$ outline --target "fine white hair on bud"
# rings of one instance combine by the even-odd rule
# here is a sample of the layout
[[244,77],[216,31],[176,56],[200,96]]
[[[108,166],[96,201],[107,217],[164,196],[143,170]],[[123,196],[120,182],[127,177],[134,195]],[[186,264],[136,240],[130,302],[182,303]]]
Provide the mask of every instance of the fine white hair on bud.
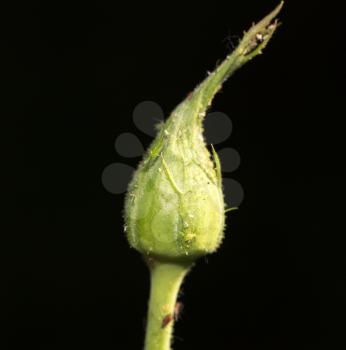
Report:
[[221,89],[222,85],[237,69],[263,51],[279,24],[275,19],[282,7],[282,2],[276,9],[246,33],[235,50],[212,72],[208,72],[207,78],[192,91],[174,110],[166,121],[157,127],[157,136],[147,151],[130,183],[125,201],[125,212],[126,232],[130,245],[143,254],[171,261],[193,260],[208,253],[214,252],[219,246],[223,238],[225,222],[225,208],[222,188],[221,167],[217,154],[213,148],[210,155],[203,137],[203,120],[214,96]]

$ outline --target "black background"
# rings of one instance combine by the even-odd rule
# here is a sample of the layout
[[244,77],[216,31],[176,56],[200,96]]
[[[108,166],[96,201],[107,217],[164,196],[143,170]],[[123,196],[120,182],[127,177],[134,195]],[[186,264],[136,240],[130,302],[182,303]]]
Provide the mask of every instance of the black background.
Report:
[[[4,116],[7,157],[14,181],[5,184],[3,193],[15,216],[10,216],[9,245],[5,250],[7,272],[5,294],[6,337],[2,339],[4,349],[141,349],[142,345],[149,283],[147,270],[139,255],[129,248],[122,231],[123,195],[113,195],[104,190],[101,181],[102,169],[115,161],[135,166],[139,160],[122,159],[113,149],[116,135],[128,131],[137,134],[146,147],[151,140],[133,126],[132,111],[139,102],[152,100],[160,104],[167,114],[230,50],[225,39],[236,37],[275,6],[277,1],[237,1],[187,4],[161,3],[130,4],[126,7],[111,0],[84,4],[53,2],[19,4],[2,15],[7,21],[2,36],[6,89],[4,99],[9,108]],[[229,215],[227,236],[220,250],[197,264],[183,286],[182,299],[185,306],[182,318],[176,325],[175,349],[345,349],[345,307],[346,299],[344,225],[345,167],[343,122],[345,118],[344,100],[345,29],[341,1],[288,1],[280,17],[283,23],[264,54],[234,75],[216,98],[212,109],[226,112],[234,123],[234,133],[221,146],[235,147],[241,153],[242,165],[232,176],[245,188],[245,199],[240,210]]]

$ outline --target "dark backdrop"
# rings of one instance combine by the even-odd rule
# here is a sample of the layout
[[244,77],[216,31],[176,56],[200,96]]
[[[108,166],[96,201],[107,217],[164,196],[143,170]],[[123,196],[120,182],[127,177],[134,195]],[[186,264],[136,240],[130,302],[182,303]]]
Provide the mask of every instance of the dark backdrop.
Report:
[[[242,32],[276,5],[277,1],[253,1],[247,0],[193,4],[153,3],[123,5],[110,0],[86,4],[51,2],[18,4],[3,14],[6,23],[2,41],[6,89],[4,101],[9,107],[4,116],[7,159],[14,174],[3,190],[9,208],[14,209],[10,229],[6,231],[10,243],[3,253],[6,259],[5,317],[7,326],[3,349],[141,349],[148,293],[148,273],[139,255],[129,248],[122,231],[123,195],[112,195],[102,187],[101,173],[108,164],[120,162],[135,166],[139,160],[124,159],[114,151],[114,142],[118,134],[129,131],[139,136],[145,147],[151,139],[135,128],[131,117],[134,107],[143,100],[152,100],[160,104],[167,113],[229,52],[229,38],[236,42]],[[219,252],[198,263],[184,284],[182,299],[185,306],[182,318],[176,327],[175,349],[345,349],[345,307],[346,299],[344,225],[345,166],[343,122],[345,118],[344,95],[345,30],[341,1],[288,1],[280,17],[283,23],[265,53],[233,76],[214,101],[213,110],[220,110],[231,116],[234,126],[232,137],[218,147],[234,147],[241,153],[242,165],[232,176],[241,183],[245,191],[245,198],[240,210],[229,215],[226,239]]]

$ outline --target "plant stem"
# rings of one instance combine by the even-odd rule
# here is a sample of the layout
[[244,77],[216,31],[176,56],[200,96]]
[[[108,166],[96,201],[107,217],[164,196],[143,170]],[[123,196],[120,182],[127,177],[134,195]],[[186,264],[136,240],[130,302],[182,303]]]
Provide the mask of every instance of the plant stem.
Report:
[[157,261],[153,264],[151,264],[151,287],[147,322],[147,326],[145,344],[145,350],[170,350],[171,338],[173,329],[174,317],[174,311],[179,290],[183,280],[191,265],[189,264],[180,264],[168,262],[159,262]]

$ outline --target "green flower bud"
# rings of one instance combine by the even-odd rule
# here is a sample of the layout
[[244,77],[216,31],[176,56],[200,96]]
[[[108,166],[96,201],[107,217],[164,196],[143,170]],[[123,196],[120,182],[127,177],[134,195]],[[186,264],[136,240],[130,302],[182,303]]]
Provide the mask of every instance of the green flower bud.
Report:
[[172,258],[189,256],[196,257],[215,250],[221,241],[224,224],[224,205],[220,177],[215,168],[205,144],[202,134],[202,118],[196,113],[195,104],[188,100],[181,104],[172,114],[165,124],[161,125],[159,133],[140,165],[130,185],[126,201],[127,226],[128,236],[131,245],[143,253]]
[[224,81],[236,70],[261,52],[268,42],[278,25],[273,19],[281,9],[282,3],[273,12],[247,32],[237,48],[173,111],[165,123],[159,125],[158,134],[146,153],[129,186],[125,202],[125,227],[130,245],[143,254],[169,260],[195,259],[201,256],[215,251],[222,241],[225,223],[225,211],[219,160],[213,148],[211,156],[206,146],[203,135],[203,119],[214,96],[220,89]]

